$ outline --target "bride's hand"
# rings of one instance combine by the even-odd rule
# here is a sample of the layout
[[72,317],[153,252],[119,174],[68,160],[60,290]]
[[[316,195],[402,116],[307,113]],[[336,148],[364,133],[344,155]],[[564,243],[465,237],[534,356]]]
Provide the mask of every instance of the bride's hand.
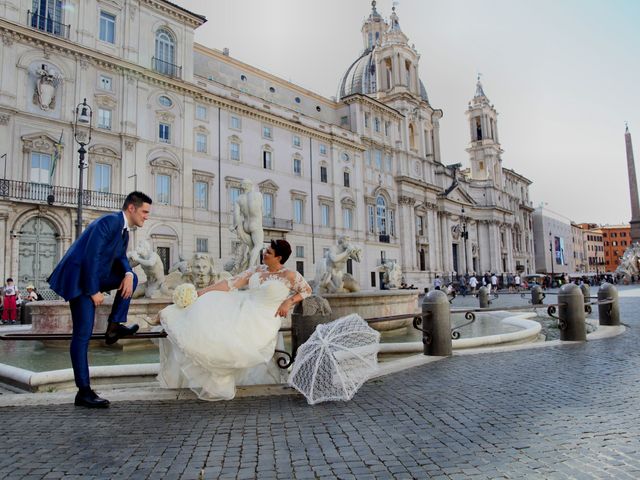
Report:
[[282,317],[286,317],[287,316],[291,306],[291,302],[287,298],[286,300],[282,302],[282,303],[278,309],[276,316]]

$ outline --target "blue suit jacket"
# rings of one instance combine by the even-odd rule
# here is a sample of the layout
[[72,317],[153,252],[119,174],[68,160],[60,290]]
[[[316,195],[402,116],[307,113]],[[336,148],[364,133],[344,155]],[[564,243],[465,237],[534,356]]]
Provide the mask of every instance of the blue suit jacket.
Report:
[[123,277],[126,272],[132,271],[131,267],[126,256],[126,251],[128,240],[128,234],[123,239],[123,215],[121,211],[103,216],[92,222],[76,241],[72,245],[55,268],[48,280],[51,289],[68,301],[81,295],[92,295],[100,291],[100,285],[114,273],[121,273]]

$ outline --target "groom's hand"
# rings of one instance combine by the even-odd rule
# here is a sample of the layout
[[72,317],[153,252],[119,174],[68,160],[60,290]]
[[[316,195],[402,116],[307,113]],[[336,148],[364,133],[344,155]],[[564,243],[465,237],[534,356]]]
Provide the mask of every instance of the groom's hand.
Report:
[[122,298],[126,299],[130,298],[133,292],[133,275],[125,275],[125,276],[120,285],[118,289],[120,291]]
[[104,300],[104,295],[100,292],[98,292],[90,296],[95,306],[98,306],[102,304]]

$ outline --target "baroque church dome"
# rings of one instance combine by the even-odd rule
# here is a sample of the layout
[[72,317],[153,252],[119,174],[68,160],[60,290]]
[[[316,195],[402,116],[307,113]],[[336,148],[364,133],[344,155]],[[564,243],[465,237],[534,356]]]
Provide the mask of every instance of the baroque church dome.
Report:
[[[337,99],[340,100],[353,94],[362,94],[369,95],[377,93],[376,74],[376,67],[374,57],[375,47],[367,49],[351,64],[343,75],[340,81],[338,90]],[[422,80],[419,80],[420,95],[421,99],[427,102],[429,101],[426,89]]]
[[[375,7],[376,2],[373,0],[371,13],[363,26],[366,47],[359,57],[349,66],[341,78],[339,83],[337,96],[338,100],[354,94],[374,95],[378,90],[376,71],[376,53],[380,48],[386,33],[399,33],[405,38],[400,29],[395,9],[391,17],[391,27],[386,23]],[[422,100],[428,102],[428,95],[423,82],[419,79],[419,93]]]

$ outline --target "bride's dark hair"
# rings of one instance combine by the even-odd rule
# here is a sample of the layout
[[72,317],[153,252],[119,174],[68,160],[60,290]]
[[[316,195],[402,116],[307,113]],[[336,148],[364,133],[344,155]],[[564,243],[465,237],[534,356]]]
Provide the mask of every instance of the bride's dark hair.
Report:
[[291,246],[287,241],[282,239],[276,240],[271,240],[270,244],[276,255],[274,256],[281,257],[281,264],[283,264],[287,261],[290,256],[292,252]]

